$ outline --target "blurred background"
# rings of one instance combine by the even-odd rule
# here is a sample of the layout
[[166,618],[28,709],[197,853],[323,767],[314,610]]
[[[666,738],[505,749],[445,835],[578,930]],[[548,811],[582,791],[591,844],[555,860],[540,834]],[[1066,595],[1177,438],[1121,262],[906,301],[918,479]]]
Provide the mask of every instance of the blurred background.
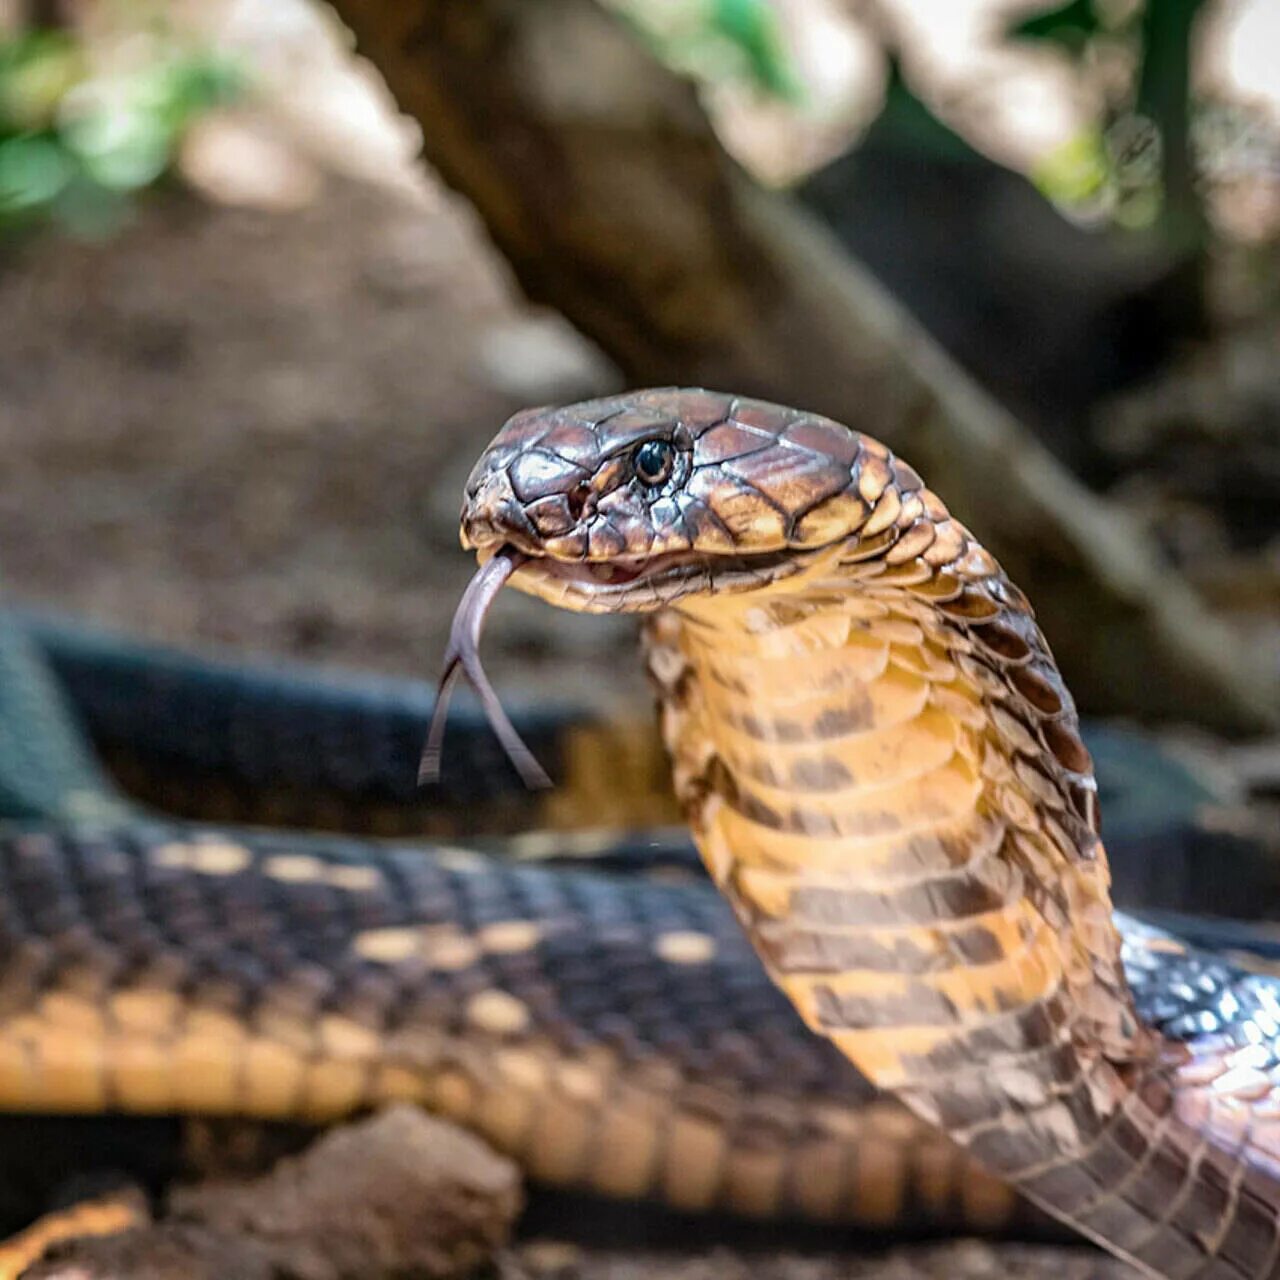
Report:
[[[1212,755],[1235,800],[1264,798],[1274,789],[1280,655],[1280,5],[1265,0],[608,0],[311,3],[307,0],[11,1],[0,9],[0,579],[7,600],[165,641],[430,676],[469,561],[456,548],[457,500],[472,458],[513,409],[646,383],[701,383],[763,394],[830,413],[900,448],[1002,558],[1030,595],[1085,711],[1167,726],[1182,745],[1210,733],[1235,744]],[[615,658],[629,623],[568,618],[515,595],[500,606],[489,645],[498,683],[620,704],[644,698],[638,671]]]
[[[1099,757],[1109,838],[1131,850],[1116,888],[1167,905],[1273,916],[1280,820],[1280,1],[1269,0],[643,0],[0,0],[0,600],[6,606],[225,656],[432,679],[471,561],[456,545],[461,486],[477,453],[516,408],[655,384],[706,385],[816,409],[884,440],[910,460],[1026,589],[1086,715],[1138,729]],[[511,592],[499,603],[484,646],[497,687],[516,702],[559,697],[638,724],[648,705],[628,620],[571,617]],[[639,747],[630,808],[600,805],[638,825],[668,814]],[[961,1251],[928,1275],[1068,1274],[1051,1260],[1021,1269]],[[848,1268],[756,1271],[725,1261],[678,1275],[848,1276]],[[145,737],[144,714],[126,704],[123,719]],[[202,729],[175,723],[164,749]]]

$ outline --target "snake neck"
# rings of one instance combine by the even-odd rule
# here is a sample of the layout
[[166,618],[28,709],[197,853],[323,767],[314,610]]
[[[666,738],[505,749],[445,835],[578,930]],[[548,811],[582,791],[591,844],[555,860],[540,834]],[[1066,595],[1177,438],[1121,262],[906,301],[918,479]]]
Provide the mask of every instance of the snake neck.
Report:
[[[1079,738],[1076,713],[1024,598],[962,528],[955,553],[938,566],[915,556],[868,559],[853,541],[767,590],[688,601],[651,622],[646,645],[680,797],[711,874],[729,898],[771,973],[812,1028],[831,1038],[865,1075],[970,1145],[1006,1127],[1011,1109],[1034,1127],[1089,1133],[1125,1092],[1119,1075],[1153,1059],[1154,1039],[1138,1023],[1121,967],[1089,757]],[[1034,1162],[1037,1153],[985,1154],[998,1169]],[[950,519],[932,521],[942,541]]]
[[1176,1048],[1139,1022],[1123,975],[1091,770],[1072,704],[1024,597],[928,492],[888,495],[896,520],[868,540],[867,530],[763,591],[691,598],[650,623],[646,647],[678,790],[705,860],[773,977],[813,1029],[830,1038],[874,1084],[892,1092],[1036,1203],[1156,1276],[1222,1280],[1280,1279],[1280,1139],[1247,1100],[1228,1096],[1240,1079],[1232,1041]]

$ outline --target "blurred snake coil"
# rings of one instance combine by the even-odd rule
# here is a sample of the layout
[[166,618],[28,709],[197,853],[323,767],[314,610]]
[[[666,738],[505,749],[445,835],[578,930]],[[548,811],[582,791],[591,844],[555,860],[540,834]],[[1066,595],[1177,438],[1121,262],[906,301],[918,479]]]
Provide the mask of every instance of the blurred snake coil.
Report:
[[[1030,1200],[1160,1275],[1226,1278],[1280,1275],[1271,1075],[1280,1028],[1280,984],[1142,921],[1111,915],[1090,765],[1068,697],[1023,598],[915,475],[877,443],[814,416],[712,393],[661,391],[516,416],[484,455],[469,487],[463,528],[487,560],[521,557],[511,583],[572,607],[653,610],[647,642],[680,802],[729,909],[674,834],[631,830],[676,817],[652,736],[533,705],[515,723],[561,785],[528,795],[475,715],[453,718],[439,787],[416,793],[412,766],[433,706],[422,688],[391,681],[352,685],[200,662],[8,614],[0,630],[0,1111],[79,1122],[172,1120],[189,1172],[218,1164],[217,1125],[231,1119],[313,1127],[404,1099],[474,1127],[545,1183],[678,1209],[932,1232],[1014,1228]],[[1146,856],[1152,828],[1185,907],[1210,886],[1168,816],[1196,787],[1177,770],[1121,842]],[[1242,854],[1226,909],[1265,906],[1275,870]],[[1098,733],[1119,767],[1138,748]],[[132,798],[96,764],[81,723]]]

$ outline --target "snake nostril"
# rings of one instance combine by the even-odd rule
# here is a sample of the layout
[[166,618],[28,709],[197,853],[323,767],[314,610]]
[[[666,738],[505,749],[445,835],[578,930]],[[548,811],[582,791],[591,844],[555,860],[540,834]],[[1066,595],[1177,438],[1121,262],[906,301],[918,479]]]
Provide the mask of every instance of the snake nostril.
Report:
[[576,521],[582,517],[590,492],[589,483],[581,482],[570,489],[566,494],[566,498],[571,516]]

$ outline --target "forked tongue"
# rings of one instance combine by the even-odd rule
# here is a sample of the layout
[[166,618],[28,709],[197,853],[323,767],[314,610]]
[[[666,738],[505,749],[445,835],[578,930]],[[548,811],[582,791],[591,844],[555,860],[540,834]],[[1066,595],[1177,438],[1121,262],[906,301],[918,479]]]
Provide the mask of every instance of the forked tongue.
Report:
[[482,667],[478,647],[484,620],[498,593],[511,575],[529,557],[509,547],[503,547],[478,569],[465,590],[453,619],[435,705],[419,769],[419,784],[438,782],[449,700],[458,676],[463,674],[475,690],[489,723],[511,762],[528,788],[550,788],[551,780],[519,736],[504,710]]

